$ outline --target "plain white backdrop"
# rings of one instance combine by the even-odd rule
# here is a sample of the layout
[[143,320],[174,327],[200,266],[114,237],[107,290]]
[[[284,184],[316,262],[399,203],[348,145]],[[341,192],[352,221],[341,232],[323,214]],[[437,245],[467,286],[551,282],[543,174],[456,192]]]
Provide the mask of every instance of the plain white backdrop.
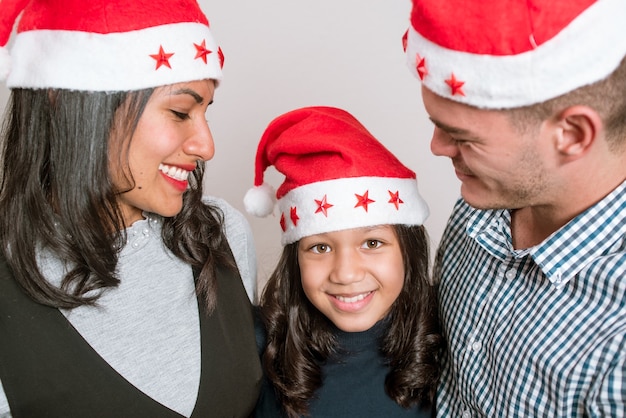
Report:
[[[426,225],[431,238],[431,253],[435,250],[454,202],[459,194],[459,184],[448,159],[432,155],[429,148],[432,126],[422,106],[419,81],[413,77],[406,66],[401,39],[408,26],[411,5],[409,0],[318,0],[314,1],[294,0],[198,0],[210,21],[213,34],[225,53],[224,79],[207,114],[216,145],[216,155],[207,165],[205,187],[206,193],[222,197],[243,212],[242,198],[253,183],[254,159],[257,142],[269,122],[282,113],[302,106],[323,105],[340,107],[350,112],[358,119],[407,166],[416,171],[421,192],[429,204],[431,213]],[[257,218],[247,215],[253,230],[259,267],[259,285],[263,285],[278,259],[281,251],[278,217]],[[282,176],[271,168],[266,174],[266,180],[276,188],[282,181]],[[3,83],[0,87],[0,111],[4,109],[9,92]]]

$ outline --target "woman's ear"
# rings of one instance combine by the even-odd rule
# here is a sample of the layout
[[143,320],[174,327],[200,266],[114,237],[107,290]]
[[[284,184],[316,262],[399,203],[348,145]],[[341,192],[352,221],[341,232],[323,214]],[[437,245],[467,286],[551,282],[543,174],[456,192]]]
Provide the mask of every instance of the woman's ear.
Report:
[[556,140],[556,149],[562,155],[576,158],[582,156],[588,152],[595,143],[603,129],[603,122],[597,111],[587,106],[579,105],[569,107],[562,111],[558,117],[557,126],[559,129]]

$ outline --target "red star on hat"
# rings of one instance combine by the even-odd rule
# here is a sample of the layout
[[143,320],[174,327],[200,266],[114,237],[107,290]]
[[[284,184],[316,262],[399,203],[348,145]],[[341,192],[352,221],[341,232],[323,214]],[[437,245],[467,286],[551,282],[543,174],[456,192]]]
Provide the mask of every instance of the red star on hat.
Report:
[[368,193],[370,191],[366,191],[363,195],[354,194],[357,198],[357,203],[355,206],[355,208],[359,207],[363,207],[366,212],[368,211],[368,205],[375,202],[374,200],[370,199],[369,200]]
[[220,68],[223,68],[224,64],[224,62],[225,58],[222,50],[221,47],[218,47],[218,55],[220,64]]
[[318,207],[315,213],[323,213],[327,218],[327,210],[332,207],[333,207],[333,205],[327,202],[327,195],[323,195],[325,196],[320,200],[314,199]]
[[402,42],[403,50],[406,54],[408,43],[408,35],[409,31],[407,30],[402,37]]
[[298,220],[300,219],[297,213],[297,208],[295,207],[291,207],[290,210],[290,218],[294,226],[297,226]]
[[195,58],[196,59],[201,58],[206,65],[207,61],[207,55],[212,53],[212,51],[208,50],[206,47],[206,40],[203,40],[201,44],[199,45],[194,43],[194,47],[195,47],[197,52]]
[[448,84],[449,85],[451,89],[451,93],[453,96],[458,94],[459,95],[463,96],[465,95],[462,89],[462,86],[466,83],[456,79],[454,73],[452,73],[450,78],[445,80],[446,84]]
[[397,191],[394,193],[388,190],[390,196],[390,200],[387,202],[393,204],[397,210],[399,209],[399,205],[404,203],[402,199],[400,199],[399,195],[399,191]]
[[153,54],[149,56],[156,60],[156,66],[155,70],[157,70],[163,65],[171,69],[171,64],[170,66],[169,59],[175,54],[173,53],[165,53],[165,52],[162,46],[160,46],[158,54]]
[[426,59],[418,54],[416,54],[416,70],[420,79],[420,80],[424,80],[427,74],[428,76],[428,71],[426,67]]

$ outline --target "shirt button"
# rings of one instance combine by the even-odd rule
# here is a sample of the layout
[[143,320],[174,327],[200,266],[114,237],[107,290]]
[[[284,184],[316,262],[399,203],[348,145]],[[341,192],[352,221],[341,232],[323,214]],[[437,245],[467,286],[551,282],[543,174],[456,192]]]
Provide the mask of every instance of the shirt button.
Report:
[[505,277],[510,280],[514,279],[516,275],[516,274],[515,270],[509,270],[505,273]]
[[470,411],[466,410],[462,412],[462,418],[471,418],[471,416],[472,416]]
[[482,344],[478,341],[473,341],[471,345],[471,350],[474,352],[478,352],[481,350],[482,346]]

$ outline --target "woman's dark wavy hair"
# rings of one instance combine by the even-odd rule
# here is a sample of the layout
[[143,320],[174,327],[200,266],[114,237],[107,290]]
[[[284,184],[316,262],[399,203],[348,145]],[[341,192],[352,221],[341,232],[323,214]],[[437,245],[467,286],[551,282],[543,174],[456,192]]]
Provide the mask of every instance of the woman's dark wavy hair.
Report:
[[[307,414],[309,401],[322,383],[321,364],[336,351],[331,322],[309,302],[302,288],[300,270],[298,264],[298,242],[285,246],[277,267],[269,278],[261,298],[261,314],[267,333],[267,343],[262,359],[264,370],[275,388],[278,399],[289,418]],[[405,409],[415,405],[430,405],[433,401],[440,370],[439,362],[443,343],[438,316],[436,292],[429,279],[429,248],[427,235],[423,226],[393,225],[401,246],[405,273],[403,289],[388,314],[390,326],[382,341],[381,351],[391,367],[385,383],[386,394]]]
[[[148,89],[131,92],[81,92],[57,89],[53,90],[13,89],[2,129],[0,188],[0,237],[3,254],[12,270],[16,280],[30,297],[39,303],[60,308],[71,308],[86,304],[95,304],[102,290],[120,283],[116,273],[119,250],[126,241],[125,224],[117,200],[126,190],[116,190],[110,176],[110,161],[118,158],[131,186],[133,182],[128,170],[128,148],[132,135],[154,89]],[[190,189],[184,194],[182,211],[174,217],[165,219],[162,234],[165,244],[176,256],[189,263],[198,274],[196,286],[209,311],[215,306],[215,270],[218,265],[234,266],[222,228],[223,214],[217,209],[201,202],[203,165],[199,164],[190,179]],[[59,289],[44,278],[37,264],[37,252],[45,249],[66,262],[69,269]],[[110,149],[119,150],[119,155],[111,155]]]

